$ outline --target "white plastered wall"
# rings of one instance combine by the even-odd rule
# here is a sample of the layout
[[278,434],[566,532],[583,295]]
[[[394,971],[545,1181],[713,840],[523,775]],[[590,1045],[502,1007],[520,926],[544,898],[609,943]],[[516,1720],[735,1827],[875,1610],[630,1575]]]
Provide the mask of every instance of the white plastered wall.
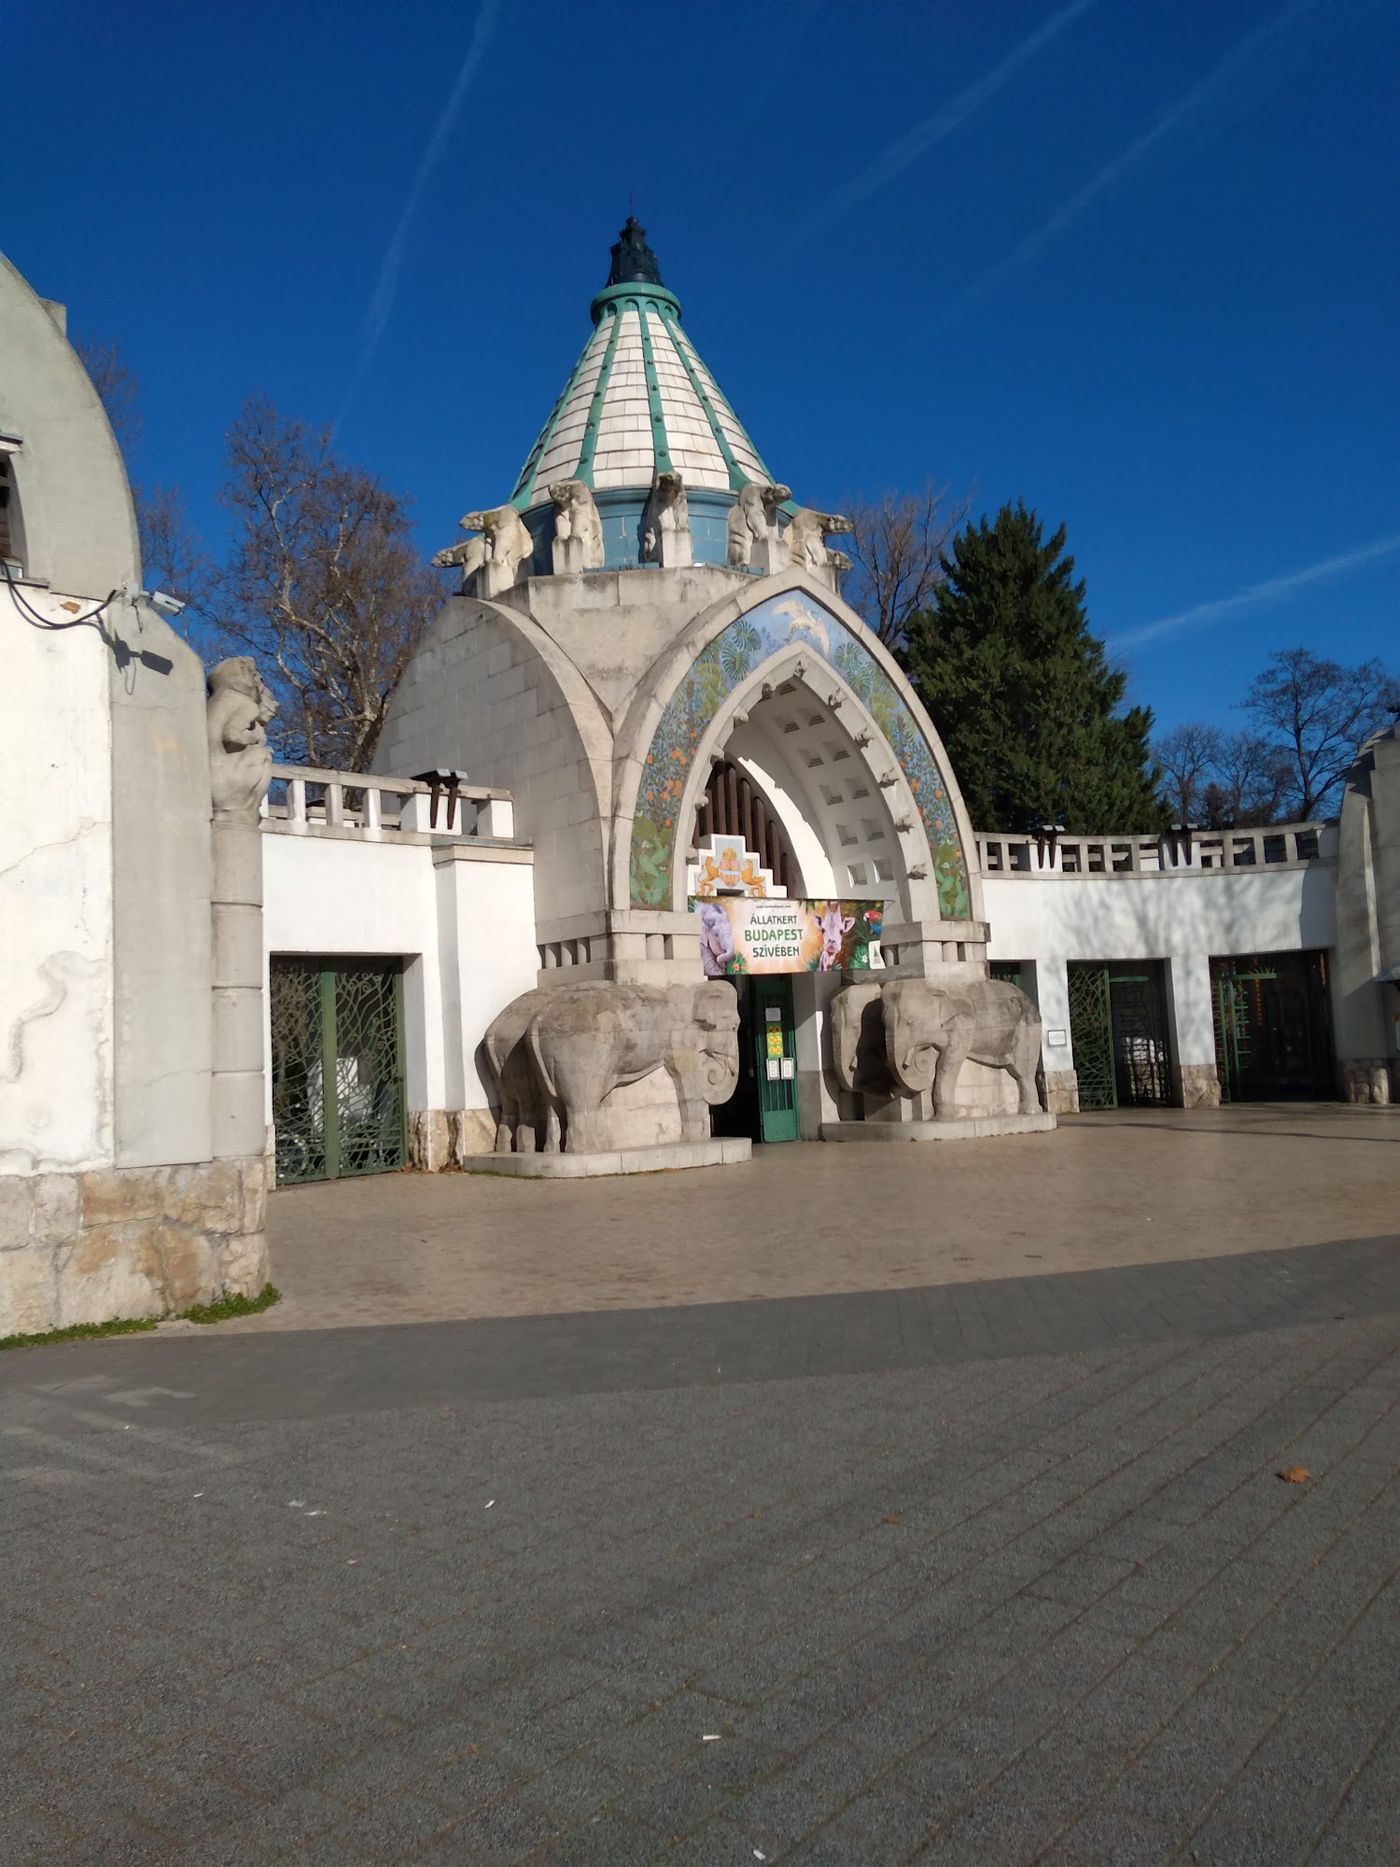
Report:
[[1174,1061],[1182,1066],[1215,1064],[1209,965],[1211,956],[1333,948],[1336,939],[1335,866],[1320,864],[1252,873],[1235,870],[1153,875],[1011,877],[983,875],[984,903],[991,929],[989,955],[992,960],[1033,960],[1043,1028],[1064,1030],[1067,1044],[1043,1051],[1047,1071],[1073,1068],[1066,965],[1072,960],[1166,960]]
[[[18,613],[8,593],[0,592],[0,613],[5,631],[9,710],[6,757],[11,771],[24,775],[0,821],[0,913],[4,928],[4,964],[0,971],[0,1171],[25,1174],[86,1169],[111,1164],[113,1147],[112,764],[108,650],[89,628],[47,634]],[[29,590],[34,607],[63,619],[56,601]]]
[[[473,850],[469,843],[400,843],[268,833],[264,834],[265,954],[404,958],[406,1092],[409,1109],[487,1109],[491,1098],[476,1061],[488,1023],[516,996],[535,985],[536,969],[532,865],[527,849]],[[268,1118],[271,1122],[271,1075],[268,1069]]]
[[551,938],[551,925],[600,910],[604,897],[604,855],[597,785],[589,755],[600,756],[606,772],[607,736],[591,747],[584,746],[577,714],[588,709],[581,679],[572,706],[543,656],[548,645],[526,616],[514,619],[459,597],[448,604],[411,662],[393,702],[376,757],[375,770],[409,775],[443,766],[467,771],[470,782],[512,791],[517,835],[531,842],[536,852],[536,912],[542,941]]

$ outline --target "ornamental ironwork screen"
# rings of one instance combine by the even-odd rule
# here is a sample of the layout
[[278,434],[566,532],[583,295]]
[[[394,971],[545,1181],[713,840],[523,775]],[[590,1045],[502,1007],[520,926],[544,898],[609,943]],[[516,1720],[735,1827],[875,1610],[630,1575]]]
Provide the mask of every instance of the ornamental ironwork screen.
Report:
[[1098,1110],[1126,1106],[1166,1106],[1171,1100],[1171,1077],[1163,970],[1160,962],[1071,962],[1068,968],[1071,1037],[1081,1110]]
[[402,970],[398,961],[333,961],[317,958],[273,958],[270,970],[273,1114],[277,1179],[281,1184],[397,1170],[406,1163],[406,1128],[402,1031]]
[[1085,963],[1071,963],[1068,967],[1068,989],[1071,1039],[1080,1110],[1108,1109],[1117,1106],[1117,1092],[1113,1058],[1113,1031],[1107,967]]

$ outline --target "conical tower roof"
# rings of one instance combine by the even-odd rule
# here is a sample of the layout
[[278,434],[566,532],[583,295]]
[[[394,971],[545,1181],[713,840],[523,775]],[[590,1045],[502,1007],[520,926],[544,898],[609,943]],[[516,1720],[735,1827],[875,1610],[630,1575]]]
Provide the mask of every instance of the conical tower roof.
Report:
[[772,477],[737,416],[682,328],[680,302],[662,283],[658,264],[639,223],[630,215],[614,247],[608,282],[591,303],[594,330],[517,478],[511,502],[522,512],[547,503],[550,483],[578,478],[597,492],[647,491],[659,471],[677,470],[689,490],[731,494],[750,481],[766,482]]

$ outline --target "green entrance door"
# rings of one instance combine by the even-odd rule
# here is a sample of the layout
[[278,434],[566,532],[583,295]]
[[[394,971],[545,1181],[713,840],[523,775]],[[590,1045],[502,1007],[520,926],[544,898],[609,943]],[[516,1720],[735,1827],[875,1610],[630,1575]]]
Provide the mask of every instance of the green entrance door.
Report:
[[272,1094],[277,1180],[281,1184],[397,1170],[405,1164],[406,1148],[401,964],[395,961],[274,957],[270,966]]
[[1327,995],[1326,953],[1315,951],[1212,958],[1210,964],[1214,998],[1216,1054],[1223,1101],[1326,1097],[1334,1092],[1334,1066]]
[[751,982],[752,1025],[760,1120],[760,1138],[765,1144],[799,1139],[796,1087],[795,1026],[791,980],[782,976],[752,977]]

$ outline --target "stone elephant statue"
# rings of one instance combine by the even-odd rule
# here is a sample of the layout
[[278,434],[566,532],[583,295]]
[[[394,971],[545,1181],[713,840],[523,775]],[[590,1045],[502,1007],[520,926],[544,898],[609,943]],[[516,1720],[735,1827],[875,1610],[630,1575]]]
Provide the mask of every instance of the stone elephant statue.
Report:
[[494,1151],[498,1153],[532,1153],[544,1145],[548,1114],[544,1096],[535,1074],[533,1063],[524,1040],[530,1023],[554,995],[549,989],[535,989],[518,996],[493,1020],[484,1037],[483,1048],[497,1088],[499,1108]]
[[841,1087],[851,1093],[891,1092],[892,1086],[884,1063],[884,1035],[881,981],[868,979],[844,987],[832,998],[828,1013],[833,1070]]
[[502,1097],[496,1151],[531,1151],[543,1133],[543,1151],[598,1152],[610,1146],[604,1104],[611,1091],[664,1069],[675,1084],[681,1117],[681,1140],[694,1141],[708,1138],[708,1106],[728,1100],[738,1082],[738,1014],[736,993],[723,981],[702,981],[664,988],[606,982],[583,982],[526,992],[493,1021],[484,1045]]
[[935,1119],[957,1118],[957,1081],[965,1060],[1008,1070],[1017,1084],[1021,1114],[1039,1113],[1041,1106],[1036,1081],[1041,1032],[1039,1013],[1027,995],[1009,982],[977,977],[942,986],[929,979],[897,979],[883,985],[882,1004],[886,1060],[897,1087],[906,1094],[919,1094],[932,1088]]

